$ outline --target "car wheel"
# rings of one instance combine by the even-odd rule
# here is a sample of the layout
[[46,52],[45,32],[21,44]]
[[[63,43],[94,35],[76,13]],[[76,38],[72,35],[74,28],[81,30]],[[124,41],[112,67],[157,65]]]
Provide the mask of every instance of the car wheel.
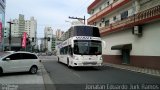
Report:
[[36,74],[38,70],[39,69],[35,66],[32,66],[30,69],[30,73],[32,74]]
[[0,67],[0,77],[3,73],[3,71]]

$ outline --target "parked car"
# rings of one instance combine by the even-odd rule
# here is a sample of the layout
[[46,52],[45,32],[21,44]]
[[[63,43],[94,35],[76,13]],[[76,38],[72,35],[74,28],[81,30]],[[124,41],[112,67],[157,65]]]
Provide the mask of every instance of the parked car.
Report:
[[11,52],[13,53],[9,52],[4,52],[2,53],[1,51],[0,56],[0,74],[4,73],[17,72],[24,72],[26,71],[31,73],[32,74],[36,74],[38,69],[39,69],[40,65],[40,61],[37,56],[37,55],[34,54],[29,52]]
[[52,52],[47,52],[46,54],[49,56],[53,55],[52,54]]

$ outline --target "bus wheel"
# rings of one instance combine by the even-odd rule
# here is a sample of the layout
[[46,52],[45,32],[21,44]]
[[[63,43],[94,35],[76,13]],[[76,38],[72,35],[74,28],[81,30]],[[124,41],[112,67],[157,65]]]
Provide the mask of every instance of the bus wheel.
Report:
[[70,68],[69,61],[69,59],[67,59],[67,64],[68,68]]
[[60,63],[59,58],[59,56],[57,62]]

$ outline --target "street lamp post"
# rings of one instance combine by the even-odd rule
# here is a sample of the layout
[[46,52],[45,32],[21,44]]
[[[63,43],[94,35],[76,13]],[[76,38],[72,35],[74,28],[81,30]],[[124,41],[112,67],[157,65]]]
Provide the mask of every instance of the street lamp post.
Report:
[[7,22],[8,24],[9,22],[9,39],[8,37],[9,41],[9,51],[11,51],[11,25],[14,24],[14,22],[13,24],[11,21]]

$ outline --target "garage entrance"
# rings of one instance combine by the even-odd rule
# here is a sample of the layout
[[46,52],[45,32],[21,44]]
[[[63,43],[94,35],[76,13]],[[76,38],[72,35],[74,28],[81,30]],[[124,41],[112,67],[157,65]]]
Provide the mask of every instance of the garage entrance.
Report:
[[111,50],[121,50],[122,54],[122,64],[130,64],[130,52],[132,49],[132,44],[122,44],[120,45],[116,45],[111,47]]

